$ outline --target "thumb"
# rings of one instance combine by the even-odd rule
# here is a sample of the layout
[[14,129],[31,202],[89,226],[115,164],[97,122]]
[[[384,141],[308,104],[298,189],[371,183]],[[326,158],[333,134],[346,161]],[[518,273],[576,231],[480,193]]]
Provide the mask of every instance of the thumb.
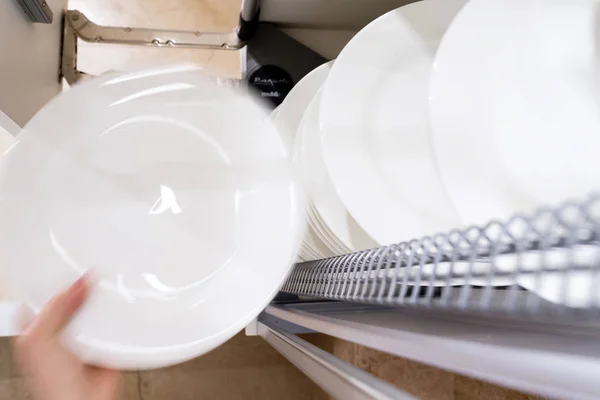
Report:
[[40,338],[49,338],[57,335],[66,326],[73,316],[86,300],[89,290],[89,279],[88,274],[83,274],[73,285],[50,300],[31,324],[26,329],[24,333],[34,335]]
[[100,399],[101,400],[116,400],[118,397],[120,386],[120,380],[121,374],[117,371],[114,370],[89,366],[89,371],[92,384],[94,389],[94,393],[90,400]]

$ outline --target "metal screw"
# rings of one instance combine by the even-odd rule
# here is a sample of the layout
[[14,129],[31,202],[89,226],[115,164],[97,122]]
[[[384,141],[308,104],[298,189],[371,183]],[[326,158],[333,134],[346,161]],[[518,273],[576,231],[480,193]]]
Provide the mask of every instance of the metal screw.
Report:
[[128,27],[124,28],[124,31],[126,32],[130,32],[133,30],[131,29],[133,28]]
[[175,43],[171,40],[167,40],[166,43],[168,46],[173,46],[174,44]]
[[43,8],[47,7],[47,6],[46,2],[42,2],[42,6]]
[[151,43],[154,45],[156,45],[156,46],[160,44],[160,41],[157,39],[153,39]]
[[79,19],[79,15],[77,14],[73,14],[71,17],[72,20],[74,21],[78,21]]
[[96,36],[95,39],[96,42],[99,42],[103,41],[103,38],[100,36]]
[[201,32],[199,31],[197,31],[193,33],[197,36],[201,36]]

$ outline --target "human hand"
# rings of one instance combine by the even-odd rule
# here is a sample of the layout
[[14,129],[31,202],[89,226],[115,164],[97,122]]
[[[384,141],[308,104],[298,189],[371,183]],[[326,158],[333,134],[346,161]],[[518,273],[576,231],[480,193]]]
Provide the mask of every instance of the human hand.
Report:
[[35,319],[27,324],[23,333],[14,342],[17,365],[30,380],[35,400],[117,400],[120,375],[117,371],[91,366],[84,363],[71,353],[61,342],[61,332],[85,301],[89,291],[89,284],[88,277],[84,275],[69,288],[56,296],[46,305]]

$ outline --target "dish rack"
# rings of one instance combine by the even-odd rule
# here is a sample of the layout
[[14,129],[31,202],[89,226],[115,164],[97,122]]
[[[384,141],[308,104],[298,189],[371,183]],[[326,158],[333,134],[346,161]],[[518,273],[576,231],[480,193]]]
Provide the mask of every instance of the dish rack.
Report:
[[[496,221],[368,250],[295,265],[280,291],[297,298],[271,304],[259,319],[271,328],[277,324],[291,331],[303,332],[307,328],[393,354],[533,393],[554,398],[598,398],[600,394],[600,257],[600,196],[595,194],[582,202],[568,202],[552,208],[544,207],[529,215],[516,215],[505,221]],[[548,277],[556,278],[553,303],[536,294]],[[574,287],[568,284],[575,274],[585,274],[589,288]],[[569,299],[586,292],[585,301],[575,307],[566,306]],[[518,285],[520,277],[530,277],[534,285],[529,292]],[[508,270],[503,262],[508,257],[512,261]],[[339,388],[332,388],[330,393],[339,395]],[[538,268],[531,268],[533,256]]]
[[[295,265],[282,286],[280,294],[246,330],[248,335],[260,335],[333,397],[345,399],[408,399],[412,396],[306,342],[295,334],[310,332],[320,332],[389,353],[539,395],[567,399],[600,399],[600,214],[600,195],[592,195],[587,200],[542,208],[530,215],[517,215],[505,221],[496,221],[368,250]],[[77,40],[169,48],[174,47],[247,51],[246,77],[263,66],[274,64],[284,67],[295,81],[323,62],[324,58],[259,19],[260,0],[242,0],[239,27],[231,32],[190,32],[122,27],[105,27],[94,24],[75,9],[64,14],[60,73],[71,85],[87,76],[77,69]],[[569,283],[573,276],[584,273],[590,278],[585,301],[577,307],[568,307],[570,299],[579,295]],[[17,305],[0,304],[0,332],[17,333],[11,324]],[[551,302],[535,294],[544,286],[546,277],[559,278],[557,301]],[[534,278],[530,292],[518,285],[523,277]],[[558,253],[561,262],[551,261]],[[509,269],[504,265],[507,258],[511,261]],[[531,268],[531,256],[538,267]],[[401,5],[390,2],[389,9]],[[328,7],[327,2],[313,2]]]

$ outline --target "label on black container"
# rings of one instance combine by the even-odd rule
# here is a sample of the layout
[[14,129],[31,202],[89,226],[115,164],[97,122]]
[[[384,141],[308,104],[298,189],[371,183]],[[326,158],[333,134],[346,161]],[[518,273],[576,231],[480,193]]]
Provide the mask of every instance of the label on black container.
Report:
[[270,102],[275,106],[281,104],[294,85],[293,81],[289,73],[280,67],[273,65],[266,65],[258,68],[251,73],[248,78],[248,84],[257,90],[260,97]]

